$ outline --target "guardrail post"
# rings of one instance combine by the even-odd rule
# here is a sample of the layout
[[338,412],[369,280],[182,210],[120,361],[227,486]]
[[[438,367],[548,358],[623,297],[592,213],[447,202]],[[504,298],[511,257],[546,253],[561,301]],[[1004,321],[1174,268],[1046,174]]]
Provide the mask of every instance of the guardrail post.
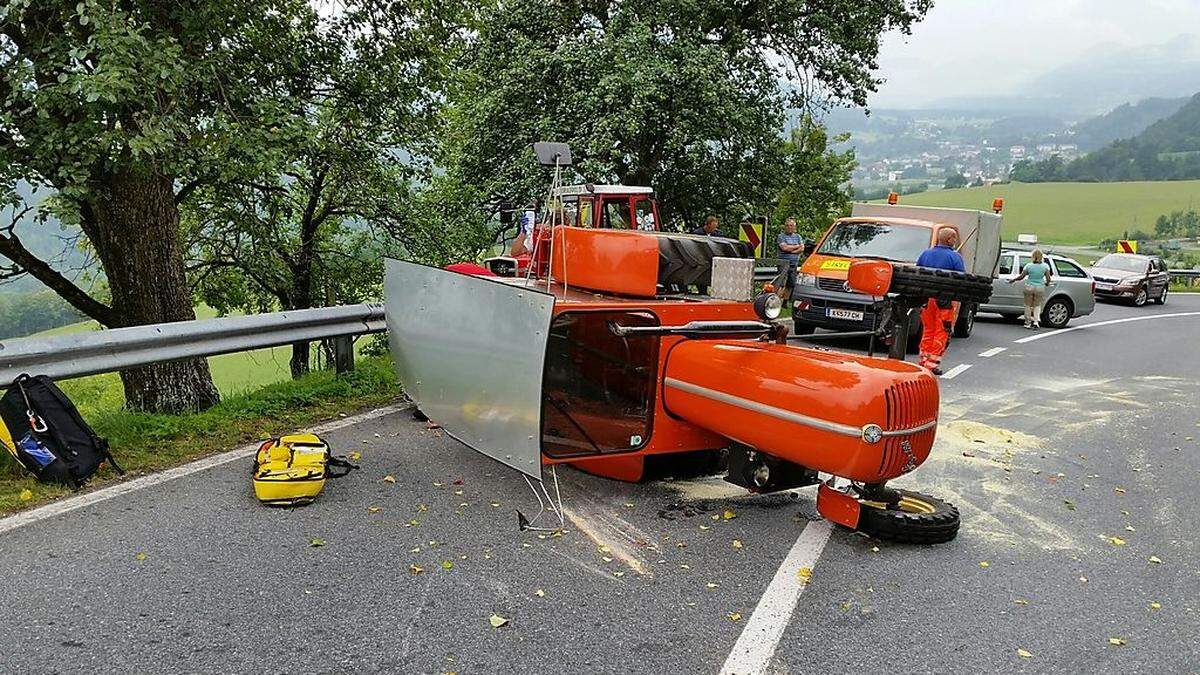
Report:
[[341,336],[333,339],[334,357],[335,370],[338,375],[354,372],[354,340],[353,336]]

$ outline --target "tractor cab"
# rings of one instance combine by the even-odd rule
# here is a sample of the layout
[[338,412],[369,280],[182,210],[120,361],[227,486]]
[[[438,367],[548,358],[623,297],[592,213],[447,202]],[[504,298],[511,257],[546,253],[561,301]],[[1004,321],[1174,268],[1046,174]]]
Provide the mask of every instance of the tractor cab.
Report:
[[568,222],[578,227],[626,230],[658,231],[660,220],[652,188],[639,186],[583,184],[562,186],[552,192],[552,197],[564,210]]
[[485,267],[498,276],[524,276],[532,264],[538,276],[545,275],[550,255],[549,239],[552,226],[570,226],[582,228],[658,232],[661,221],[652,187],[594,184],[555,186],[550,192],[549,208],[535,217],[535,224],[529,232],[523,232],[522,250],[484,260]]

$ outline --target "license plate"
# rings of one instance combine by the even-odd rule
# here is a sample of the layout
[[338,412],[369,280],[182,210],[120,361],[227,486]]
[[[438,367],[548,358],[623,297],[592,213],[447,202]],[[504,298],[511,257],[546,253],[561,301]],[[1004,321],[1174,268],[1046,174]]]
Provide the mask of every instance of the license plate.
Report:
[[828,318],[839,319],[853,321],[862,321],[864,317],[864,312],[860,311],[834,308],[827,308],[826,314]]
[[1099,290],[1112,290],[1113,286],[1114,285],[1103,283],[1096,282],[1096,288]]

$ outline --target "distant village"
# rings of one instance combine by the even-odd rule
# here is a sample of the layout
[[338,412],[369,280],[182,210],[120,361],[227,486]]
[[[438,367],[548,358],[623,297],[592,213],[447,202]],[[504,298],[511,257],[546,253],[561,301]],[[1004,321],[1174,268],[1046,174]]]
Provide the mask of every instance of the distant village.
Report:
[[[1067,162],[1081,155],[1078,145],[1069,141],[1040,143],[1036,145],[1012,145],[998,146],[984,139],[978,143],[938,140],[931,136],[926,136],[931,142],[931,149],[891,157],[871,158],[860,156],[858,169],[853,174],[854,183],[897,183],[915,180],[928,182],[928,188],[933,189],[943,186],[986,185],[1007,180],[1013,165],[1023,160],[1038,161],[1058,156]],[[931,123],[917,123],[916,135],[930,132]]]

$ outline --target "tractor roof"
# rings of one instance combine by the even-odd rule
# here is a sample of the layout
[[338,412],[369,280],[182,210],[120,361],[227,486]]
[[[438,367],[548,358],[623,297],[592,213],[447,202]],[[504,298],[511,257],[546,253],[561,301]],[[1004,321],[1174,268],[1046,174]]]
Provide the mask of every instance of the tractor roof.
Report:
[[617,195],[653,195],[653,189],[649,187],[637,186],[593,184],[584,184],[582,185],[566,185],[555,190],[554,196],[560,197],[577,196],[582,196],[594,194]]

